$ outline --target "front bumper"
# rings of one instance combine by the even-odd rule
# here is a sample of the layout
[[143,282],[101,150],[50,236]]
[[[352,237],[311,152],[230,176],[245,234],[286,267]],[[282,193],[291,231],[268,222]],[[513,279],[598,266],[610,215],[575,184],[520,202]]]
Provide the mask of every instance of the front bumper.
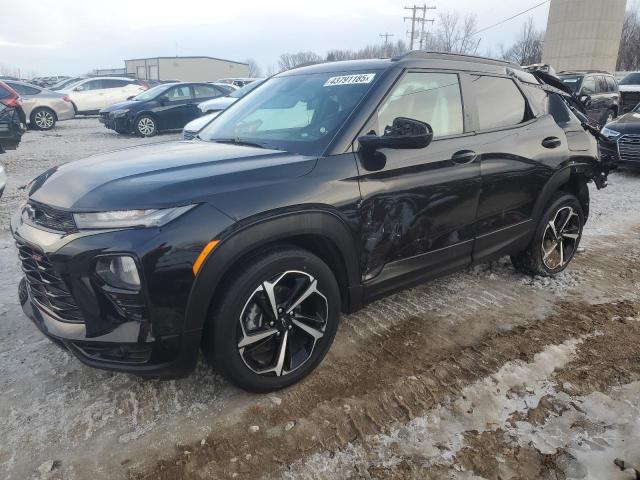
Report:
[[[199,243],[197,234],[203,232],[192,225],[200,223],[198,215],[190,218],[188,213],[160,229],[131,229],[88,231],[64,234],[45,230],[30,224],[24,213],[13,216],[11,229],[18,245],[25,277],[20,284],[19,295],[23,310],[27,316],[50,340],[71,352],[85,364],[102,369],[128,372],[151,377],[174,378],[186,375],[194,369],[198,358],[202,326],[186,328],[186,313],[189,296],[194,279],[191,267],[208,238]],[[95,279],[95,261],[100,255],[132,255],[137,261],[142,284],[141,293],[142,315],[139,308],[131,315],[127,305],[120,302],[117,289],[107,288]],[[74,311],[81,314],[72,318],[54,302],[47,302],[39,284],[33,281],[33,265],[43,268],[43,282],[64,282],[52,292],[57,296],[64,295],[65,306],[72,299]],[[206,204],[193,209],[204,216],[216,210]],[[32,252],[34,259],[24,259],[25,252]],[[185,231],[195,232],[186,239]]]
[[132,132],[132,123],[128,115],[118,117],[114,117],[111,113],[101,113],[99,119],[100,123],[102,123],[106,128],[120,132]]
[[600,156],[603,161],[615,166],[623,166],[636,168],[640,168],[640,138],[636,146],[625,143],[624,147],[621,152],[620,140],[630,135],[623,135],[616,140],[610,141],[600,140],[599,144]]

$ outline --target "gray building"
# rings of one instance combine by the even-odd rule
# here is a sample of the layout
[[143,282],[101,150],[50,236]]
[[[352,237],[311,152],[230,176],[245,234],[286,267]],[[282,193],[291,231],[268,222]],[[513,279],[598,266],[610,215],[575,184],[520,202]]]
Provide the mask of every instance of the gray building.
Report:
[[570,70],[603,70],[612,72],[615,70],[626,6],[626,0],[551,0],[548,22],[544,45],[543,62],[552,65],[557,71]]
[[125,60],[125,68],[127,75],[132,75],[139,79],[152,80],[158,80],[203,81],[211,81],[227,77],[249,77],[249,64],[234,61],[210,57],[196,56],[182,56],[180,57],[159,57]]

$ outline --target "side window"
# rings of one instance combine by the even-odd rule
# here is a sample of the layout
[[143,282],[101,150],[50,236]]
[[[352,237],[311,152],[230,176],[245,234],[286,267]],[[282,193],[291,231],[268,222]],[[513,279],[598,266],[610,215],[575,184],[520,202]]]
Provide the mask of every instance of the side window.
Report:
[[220,94],[216,88],[212,86],[208,85],[194,85],[193,87],[194,93],[194,97],[197,99],[207,98],[211,98],[220,96]]
[[13,83],[9,82],[7,82],[8,85],[21,95],[35,95],[41,92],[40,91],[40,90],[35,88],[20,84]]
[[102,80],[102,88],[121,88],[129,84],[130,82],[125,80],[113,79],[106,79]]
[[102,80],[90,80],[80,85],[78,85],[82,87],[82,91],[88,91],[93,90],[102,89]]
[[603,76],[597,76],[596,79],[596,93],[607,93],[608,89],[608,88],[605,77]]
[[617,84],[616,83],[613,77],[606,77],[605,76],[608,87],[608,90],[611,92],[617,92],[618,90]]
[[170,101],[177,101],[186,100],[191,98],[190,88],[187,84],[182,86],[178,86],[170,89],[167,93],[167,95]]
[[377,124],[374,129],[378,135],[383,135],[386,128],[392,125],[394,119],[398,117],[406,117],[425,122],[432,126],[434,133],[434,138],[460,134],[464,132],[463,112],[459,79],[457,74],[441,73],[408,73],[403,77],[380,107],[377,113]]
[[586,76],[583,81],[581,93],[585,95],[591,95],[595,94],[596,90],[596,86],[595,77],[591,76]]
[[477,106],[479,130],[487,130],[515,126],[526,120],[527,112],[525,99],[513,80],[506,78],[477,75],[471,75],[469,97]]
[[571,118],[571,113],[563,99],[557,94],[549,94],[549,112],[552,116],[557,124],[561,126],[570,122]]
[[548,93],[541,88],[533,85],[527,84],[523,84],[523,88],[529,100],[529,103],[533,110],[536,116],[540,116],[544,115],[548,113]]

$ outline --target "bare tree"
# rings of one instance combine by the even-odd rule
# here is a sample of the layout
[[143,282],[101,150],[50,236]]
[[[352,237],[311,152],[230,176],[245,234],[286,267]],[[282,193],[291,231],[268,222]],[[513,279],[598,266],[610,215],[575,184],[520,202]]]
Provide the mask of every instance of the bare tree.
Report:
[[438,15],[437,25],[435,33],[426,37],[426,49],[436,51],[449,53],[472,54],[476,54],[480,43],[480,39],[476,37],[475,33],[477,29],[477,17],[473,14],[468,14],[464,18],[457,12],[443,12]]
[[253,78],[261,77],[262,73],[261,69],[257,63],[254,58],[250,58],[245,61],[248,65],[249,72],[249,76]]
[[330,62],[333,61],[337,61],[359,59],[382,58],[387,58],[401,55],[407,52],[407,47],[405,42],[399,39],[397,42],[377,45],[369,45],[358,50],[342,49],[338,49],[332,50],[327,53],[326,60]]
[[626,12],[623,27],[621,40],[616,69],[620,71],[640,70],[640,13],[638,9],[638,4],[634,3]]
[[280,71],[286,71],[301,65],[323,62],[323,58],[315,52],[307,51],[295,53],[285,53],[280,55],[278,63]]
[[505,51],[502,52],[502,57],[506,60],[512,61],[520,65],[529,65],[539,63],[542,61],[544,38],[544,31],[540,31],[536,30],[532,16],[523,25],[521,31],[514,44]]

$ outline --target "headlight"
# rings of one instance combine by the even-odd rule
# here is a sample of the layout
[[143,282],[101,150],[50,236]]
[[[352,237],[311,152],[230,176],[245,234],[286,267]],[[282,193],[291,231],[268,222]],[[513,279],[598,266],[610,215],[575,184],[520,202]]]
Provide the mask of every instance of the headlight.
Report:
[[621,133],[606,127],[605,127],[601,130],[601,134],[608,138],[609,140],[613,140],[621,136]]
[[141,227],[145,228],[156,227],[160,227],[177,218],[196,206],[194,204],[180,207],[164,209],[133,210],[121,211],[90,212],[86,213],[75,213],[74,218],[76,225],[79,229],[101,229],[120,228]]
[[126,115],[129,111],[129,109],[120,109],[112,112],[112,115],[115,117],[122,117]]

